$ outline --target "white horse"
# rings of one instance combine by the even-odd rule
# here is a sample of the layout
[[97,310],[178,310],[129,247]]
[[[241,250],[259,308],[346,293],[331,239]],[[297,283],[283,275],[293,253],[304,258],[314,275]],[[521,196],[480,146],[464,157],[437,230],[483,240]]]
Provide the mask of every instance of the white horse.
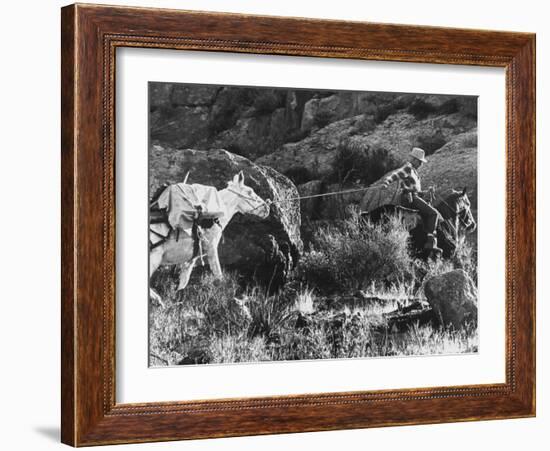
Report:
[[[244,184],[244,175],[241,171],[227,184],[227,188],[219,191],[224,215],[219,220],[219,225],[215,224],[210,228],[203,231],[201,241],[203,254],[206,258],[212,271],[217,279],[223,277],[218,255],[218,247],[223,231],[236,213],[251,214],[264,219],[268,217],[270,212],[270,204],[261,199],[253,190]],[[185,233],[180,233],[178,238],[173,230],[164,242],[150,250],[149,267],[149,277],[151,278],[159,266],[181,264],[181,269],[178,290],[182,290],[187,286],[192,271],[197,260],[201,256],[193,257],[194,238]],[[163,305],[161,297],[150,287],[150,298]]]

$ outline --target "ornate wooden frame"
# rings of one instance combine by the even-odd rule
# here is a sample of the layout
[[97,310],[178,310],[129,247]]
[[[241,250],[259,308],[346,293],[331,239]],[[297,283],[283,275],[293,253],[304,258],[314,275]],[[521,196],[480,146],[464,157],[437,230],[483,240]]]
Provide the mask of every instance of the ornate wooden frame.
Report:
[[[534,34],[350,22],[75,4],[62,9],[62,368],[62,441],[74,446],[370,427],[534,416],[535,412],[535,38]],[[498,384],[341,393],[321,393],[311,395],[137,404],[117,404],[114,393],[115,379],[115,212],[114,73],[116,48],[124,46],[288,55],[506,67],[507,148],[506,315],[506,383]]]

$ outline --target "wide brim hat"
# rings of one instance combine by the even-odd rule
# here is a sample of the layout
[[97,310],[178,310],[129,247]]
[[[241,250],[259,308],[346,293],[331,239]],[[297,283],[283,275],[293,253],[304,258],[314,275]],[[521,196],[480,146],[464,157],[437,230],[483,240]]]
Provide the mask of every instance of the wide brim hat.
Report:
[[425,152],[423,149],[416,147],[414,147],[410,153],[411,156],[423,162],[424,163],[428,162],[427,161],[425,157]]

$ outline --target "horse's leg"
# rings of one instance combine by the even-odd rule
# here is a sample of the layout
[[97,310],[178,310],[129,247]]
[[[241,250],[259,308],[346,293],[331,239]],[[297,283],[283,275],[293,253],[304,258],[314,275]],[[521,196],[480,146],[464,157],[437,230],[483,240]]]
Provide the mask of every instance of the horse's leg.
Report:
[[[154,273],[158,268],[162,262],[163,250],[163,245],[159,245],[150,251],[149,260],[149,278],[151,279]],[[164,308],[164,304],[159,294],[150,287],[149,290],[150,294],[150,298],[158,303]]]
[[211,270],[214,275],[217,279],[222,279],[223,275],[219,259],[218,251],[218,247],[222,232],[220,230],[219,235],[213,238],[208,248],[207,255],[207,259]]
[[221,279],[223,278],[223,275],[219,259],[217,247],[213,247],[210,251],[207,256],[210,267],[213,273],[216,278]]
[[186,262],[181,265],[181,269],[177,291],[181,291],[188,285],[190,276],[197,260],[197,258],[193,258]]

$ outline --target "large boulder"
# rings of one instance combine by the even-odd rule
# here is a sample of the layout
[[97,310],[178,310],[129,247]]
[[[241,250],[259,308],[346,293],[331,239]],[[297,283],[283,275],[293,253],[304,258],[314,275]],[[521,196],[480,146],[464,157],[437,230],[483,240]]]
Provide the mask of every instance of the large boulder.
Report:
[[436,315],[445,326],[452,325],[455,329],[459,329],[467,323],[477,324],[477,290],[475,284],[465,271],[459,269],[447,272],[430,278],[425,284],[424,291],[426,298]]
[[214,101],[218,93],[221,89],[220,87],[213,85],[198,85],[174,84],[172,90],[170,100],[172,106],[210,106]]
[[300,216],[299,201],[293,200],[299,196],[295,185],[287,178],[271,168],[256,164],[245,158],[220,149],[207,151],[167,148],[154,144],[150,149],[150,181],[149,190],[150,196],[164,183],[172,183],[181,182],[189,171],[188,183],[198,183],[213,186],[220,190],[225,188],[228,182],[238,171],[243,171],[246,183],[264,200],[272,199],[271,213],[267,219],[261,220],[252,216],[237,214],[226,228],[219,249],[220,261],[225,270],[234,270],[247,276],[252,276],[262,283],[273,280],[284,283],[289,267],[297,262],[303,249],[300,233]]
[[451,138],[447,144],[428,157],[429,162],[421,167],[419,173],[421,177],[423,186],[426,188],[431,185],[435,186],[439,195],[444,196],[452,189],[460,190],[466,188],[471,204],[474,217],[477,221],[477,201],[478,195],[477,186],[478,160],[477,141],[477,128],[474,128],[469,131],[459,134]]
[[312,178],[328,178],[333,174],[338,148],[341,140],[353,134],[356,129],[356,125],[361,119],[361,115],[329,124],[298,142],[286,143],[274,152],[264,155],[256,160],[257,163],[271,166],[282,173],[290,173],[300,171],[307,171]]
[[189,146],[199,140],[205,139],[209,133],[208,123],[209,113],[208,107],[202,106],[182,106],[166,107],[162,106],[150,113],[150,128],[151,138],[156,141],[168,142],[177,147],[184,147]]
[[215,138],[211,139],[212,143],[212,147],[234,149],[240,154],[252,158],[257,157],[266,152],[272,151],[277,148],[283,143],[286,136],[287,128],[287,121],[285,108],[278,108],[273,111],[268,113],[239,118],[233,126],[219,133]]
[[363,114],[371,116],[380,116],[382,111],[394,112],[400,107],[395,104],[396,94],[388,93],[342,91],[323,97],[316,95],[305,104],[301,124],[301,130],[306,131],[322,128],[329,123],[335,122],[343,119]]

